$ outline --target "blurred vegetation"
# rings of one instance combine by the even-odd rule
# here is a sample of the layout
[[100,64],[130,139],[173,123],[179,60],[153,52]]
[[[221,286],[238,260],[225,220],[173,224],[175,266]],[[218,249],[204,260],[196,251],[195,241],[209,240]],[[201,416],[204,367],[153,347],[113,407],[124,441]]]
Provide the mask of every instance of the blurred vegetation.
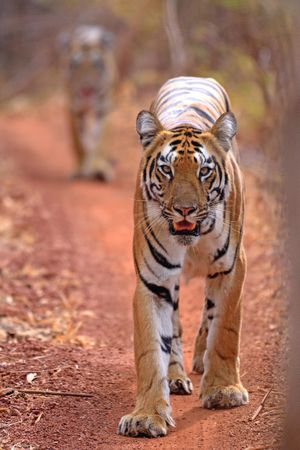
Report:
[[[265,139],[278,117],[276,113],[284,101],[285,86],[290,76],[289,57],[292,18],[287,9],[275,0],[201,0],[132,0],[128,2],[121,0],[18,0],[1,0],[0,17],[0,100],[5,101],[20,93],[48,92],[62,83],[59,73],[60,62],[58,36],[61,31],[70,30],[81,23],[98,24],[111,30],[116,36],[115,47],[121,82],[129,83],[132,91],[139,94],[147,89],[153,91],[167,78],[179,72],[183,74],[214,77],[224,85],[232,98],[234,109],[238,111],[240,124],[244,137],[249,140],[259,137]],[[185,54],[185,66],[176,69],[169,45],[166,20],[166,5],[168,1],[177,13],[177,19]]]

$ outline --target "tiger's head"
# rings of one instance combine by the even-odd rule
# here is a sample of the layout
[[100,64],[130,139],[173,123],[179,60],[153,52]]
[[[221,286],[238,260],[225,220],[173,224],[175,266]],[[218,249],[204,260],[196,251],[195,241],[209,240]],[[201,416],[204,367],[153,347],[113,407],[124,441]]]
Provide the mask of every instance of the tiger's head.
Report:
[[161,223],[163,219],[168,227],[169,233],[174,236],[179,243],[183,245],[195,244],[201,235],[209,233],[214,226],[221,205],[228,197],[230,190],[230,182],[228,172],[228,152],[232,145],[232,140],[236,133],[236,120],[232,112],[223,113],[210,130],[203,132],[197,129],[184,125],[170,130],[165,130],[155,115],[148,111],[141,111],[137,118],[137,131],[144,149],[144,153],[142,161],[141,186],[145,202],[149,205],[148,211],[152,211],[152,220]]
[[103,89],[110,77],[109,70],[109,66],[112,53],[112,49],[113,37],[111,33],[98,26],[83,25],[78,27],[71,35],[66,35],[61,38],[65,40],[65,44],[68,54],[68,78],[72,96],[83,102],[88,102],[93,100]]

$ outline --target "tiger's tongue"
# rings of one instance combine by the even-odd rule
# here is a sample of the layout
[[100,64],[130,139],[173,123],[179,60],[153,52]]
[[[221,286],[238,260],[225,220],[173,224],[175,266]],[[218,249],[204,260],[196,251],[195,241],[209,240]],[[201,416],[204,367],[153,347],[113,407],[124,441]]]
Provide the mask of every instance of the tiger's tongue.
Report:
[[184,220],[183,220],[179,222],[173,222],[173,226],[176,232],[177,231],[184,231],[184,230],[188,231],[192,231],[195,229],[196,225],[195,223],[192,223],[188,221]]

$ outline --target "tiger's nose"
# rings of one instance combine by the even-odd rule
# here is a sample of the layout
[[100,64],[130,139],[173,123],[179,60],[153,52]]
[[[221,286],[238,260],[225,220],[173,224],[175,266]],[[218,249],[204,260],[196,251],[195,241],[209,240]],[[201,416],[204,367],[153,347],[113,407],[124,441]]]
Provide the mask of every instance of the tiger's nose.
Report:
[[194,206],[179,206],[175,205],[177,206],[173,206],[174,210],[180,214],[185,217],[191,214],[196,211],[196,207]]

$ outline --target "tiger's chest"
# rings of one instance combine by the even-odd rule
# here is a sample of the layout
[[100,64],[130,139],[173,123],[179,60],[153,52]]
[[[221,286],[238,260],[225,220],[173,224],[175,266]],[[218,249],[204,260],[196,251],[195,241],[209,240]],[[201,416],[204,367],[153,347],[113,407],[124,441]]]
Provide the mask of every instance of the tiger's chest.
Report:
[[183,269],[184,276],[188,279],[198,276],[206,277],[207,275],[225,271],[229,269],[234,258],[235,246],[230,227],[226,225],[220,217],[213,231],[206,235],[200,236],[198,243],[194,246],[188,249],[185,257],[185,261]]

